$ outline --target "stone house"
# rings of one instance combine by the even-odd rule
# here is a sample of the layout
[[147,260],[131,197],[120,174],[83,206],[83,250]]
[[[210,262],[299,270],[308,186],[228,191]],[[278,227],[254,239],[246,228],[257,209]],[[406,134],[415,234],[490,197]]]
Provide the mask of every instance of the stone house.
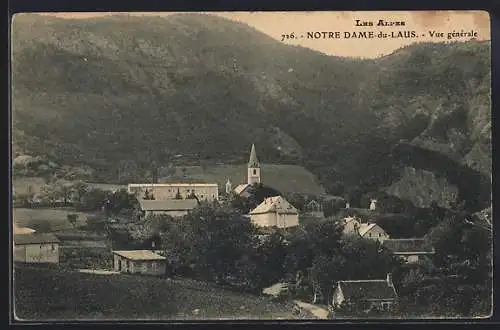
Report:
[[366,239],[377,240],[381,242],[390,238],[383,228],[378,225],[374,223],[362,223],[360,219],[353,217],[347,217],[341,220],[341,224],[344,226],[343,231],[343,235],[358,235]]
[[299,217],[298,210],[281,196],[267,197],[265,200],[249,213],[252,222],[260,227],[268,227],[287,228],[299,226]]

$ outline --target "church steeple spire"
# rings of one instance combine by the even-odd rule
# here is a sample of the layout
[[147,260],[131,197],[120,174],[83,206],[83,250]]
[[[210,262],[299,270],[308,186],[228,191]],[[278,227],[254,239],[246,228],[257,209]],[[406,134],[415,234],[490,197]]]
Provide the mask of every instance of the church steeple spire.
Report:
[[248,164],[248,168],[259,168],[260,166],[256,153],[255,146],[253,143],[252,146],[249,160]]
[[247,182],[249,185],[259,183],[261,182],[260,171],[260,166],[256,153],[255,146],[253,143],[252,146],[249,160],[248,165],[248,178]]

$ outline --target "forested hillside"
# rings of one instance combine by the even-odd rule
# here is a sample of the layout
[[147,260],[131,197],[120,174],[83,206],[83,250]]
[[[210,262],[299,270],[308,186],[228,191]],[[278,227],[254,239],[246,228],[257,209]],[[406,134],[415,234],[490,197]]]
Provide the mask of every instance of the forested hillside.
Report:
[[[121,171],[144,173],[153,165],[197,165],[201,162],[239,164],[246,162],[250,143],[258,145],[260,159],[266,163],[286,163],[303,165],[317,175],[329,193],[347,195],[356,191],[367,193],[383,190],[424,206],[433,201],[420,202],[429,190],[458,189],[457,200],[449,194],[435,193],[434,201],[443,206],[468,200],[467,207],[475,212],[490,205],[491,147],[490,42],[412,45],[375,60],[361,60],[332,57],[304,48],[284,45],[244,24],[208,15],[182,14],[165,17],[110,17],[85,20],[70,20],[27,14],[14,18],[12,41],[13,145],[14,157],[41,156],[46,167],[76,166],[110,181]],[[412,170],[421,174],[416,177],[429,178],[422,171],[431,172],[436,179],[415,180],[415,193],[402,194],[409,182],[405,175]]]

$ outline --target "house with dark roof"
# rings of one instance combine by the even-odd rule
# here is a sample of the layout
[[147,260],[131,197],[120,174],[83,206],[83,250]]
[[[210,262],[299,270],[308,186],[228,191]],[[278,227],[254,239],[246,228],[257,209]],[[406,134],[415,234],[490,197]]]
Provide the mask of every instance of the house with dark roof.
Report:
[[160,255],[150,250],[131,250],[127,251],[113,251],[113,258],[114,270],[120,272],[133,274],[156,275],[164,275],[166,271],[166,257]]
[[180,217],[185,215],[192,210],[198,206],[198,201],[195,199],[182,199],[160,200],[138,200],[140,209],[143,217],[144,216],[159,214],[164,214],[169,215],[173,217]]
[[410,238],[408,239],[389,239],[382,242],[382,247],[387,249],[397,256],[403,259],[405,262],[412,263],[416,262],[434,254],[435,252],[434,248],[424,239],[420,238]]
[[31,263],[59,263],[59,240],[55,235],[47,233],[35,233],[29,234],[14,235],[14,262]]
[[352,305],[361,306],[366,312],[375,309],[386,311],[390,310],[395,306],[398,297],[394,286],[392,282],[392,278],[391,274],[388,274],[386,279],[368,280],[352,280],[338,281],[335,286],[332,301],[330,307],[334,310],[346,305]]

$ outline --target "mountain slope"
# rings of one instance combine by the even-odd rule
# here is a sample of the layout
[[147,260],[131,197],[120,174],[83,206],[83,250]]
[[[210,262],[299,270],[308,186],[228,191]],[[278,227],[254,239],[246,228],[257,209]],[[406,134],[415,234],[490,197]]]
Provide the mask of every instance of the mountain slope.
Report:
[[[126,164],[132,164],[141,172],[154,164],[199,165],[200,159],[211,162],[242,163],[246,161],[249,144],[257,143],[260,157],[267,163],[300,163],[315,172],[331,193],[342,193],[345,187],[356,186],[365,192],[374,191],[402,181],[407,167],[423,167],[420,159],[408,160],[407,154],[393,151],[401,143],[436,154],[436,159],[446,158],[457,168],[469,168],[481,174],[469,176],[483,190],[491,174],[490,49],[489,43],[439,44],[419,44],[403,48],[390,55],[374,60],[360,60],[332,57],[303,48],[284,45],[244,24],[213,16],[196,14],[181,14],[165,17],[110,17],[86,20],[67,20],[31,15],[17,16],[13,28],[13,130],[15,155],[42,155],[57,163],[89,166],[95,169],[106,169],[109,180]],[[425,165],[425,169],[447,179],[440,160]],[[462,191],[467,182],[459,182],[456,186]],[[459,199],[467,198],[463,191],[459,192]],[[490,197],[482,198],[480,203],[488,203]],[[182,160],[176,161],[176,154],[183,154]],[[402,190],[393,186],[392,191]]]

